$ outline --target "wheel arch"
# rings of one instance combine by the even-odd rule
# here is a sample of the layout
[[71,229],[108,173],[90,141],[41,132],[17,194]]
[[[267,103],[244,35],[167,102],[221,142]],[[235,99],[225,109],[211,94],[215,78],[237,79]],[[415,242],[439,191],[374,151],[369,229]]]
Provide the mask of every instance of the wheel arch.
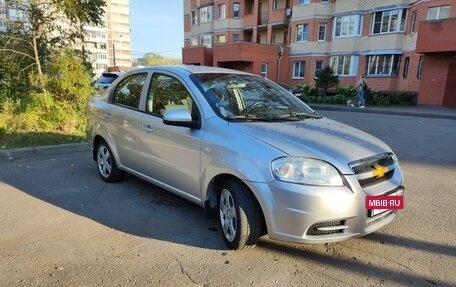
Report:
[[209,183],[206,192],[206,197],[204,203],[204,213],[206,217],[211,218],[218,216],[218,202],[220,187],[221,183],[226,180],[233,180],[237,181],[245,187],[253,196],[259,208],[262,225],[262,233],[263,235],[267,233],[267,229],[266,220],[264,215],[263,208],[255,193],[251,189],[248,185],[244,183],[241,179],[231,174],[224,173],[214,176]]

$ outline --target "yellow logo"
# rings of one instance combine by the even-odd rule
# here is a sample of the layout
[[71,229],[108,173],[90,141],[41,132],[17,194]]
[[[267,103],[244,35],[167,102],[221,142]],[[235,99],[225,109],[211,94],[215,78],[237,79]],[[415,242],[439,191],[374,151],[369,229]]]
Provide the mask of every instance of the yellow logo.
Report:
[[385,167],[381,166],[377,166],[373,172],[373,176],[376,178],[381,177],[383,177],[387,171],[387,169]]

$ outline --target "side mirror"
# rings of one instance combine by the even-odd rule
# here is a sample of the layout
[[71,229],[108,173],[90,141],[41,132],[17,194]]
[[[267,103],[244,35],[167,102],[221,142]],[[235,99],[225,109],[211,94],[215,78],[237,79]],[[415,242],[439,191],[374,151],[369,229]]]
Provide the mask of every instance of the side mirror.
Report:
[[170,110],[166,111],[163,117],[163,123],[167,125],[186,127],[194,129],[198,129],[200,127],[199,123],[193,120],[190,113],[187,109],[173,109],[175,110]]

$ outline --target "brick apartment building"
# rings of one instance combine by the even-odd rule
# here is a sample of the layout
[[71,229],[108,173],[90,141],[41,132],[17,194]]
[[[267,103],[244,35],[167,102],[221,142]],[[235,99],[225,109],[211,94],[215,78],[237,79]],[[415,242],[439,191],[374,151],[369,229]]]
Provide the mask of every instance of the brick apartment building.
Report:
[[314,74],[329,64],[339,77],[341,86],[354,85],[359,75],[365,74],[370,88],[379,91],[405,91],[418,93],[418,104],[456,107],[456,6],[454,0],[389,0],[377,1],[353,0],[184,0],[184,21],[185,43],[183,50],[183,63],[187,64],[217,66],[238,69],[261,75],[278,82],[283,82],[295,86],[301,84],[314,85]]

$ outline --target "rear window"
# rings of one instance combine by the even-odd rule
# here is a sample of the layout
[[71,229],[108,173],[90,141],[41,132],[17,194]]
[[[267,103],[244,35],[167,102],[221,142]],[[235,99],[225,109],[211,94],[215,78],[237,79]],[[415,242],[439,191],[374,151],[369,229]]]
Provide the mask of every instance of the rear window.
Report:
[[100,78],[99,82],[102,83],[107,84],[111,84],[118,76],[119,75],[109,74],[102,74],[104,75]]

